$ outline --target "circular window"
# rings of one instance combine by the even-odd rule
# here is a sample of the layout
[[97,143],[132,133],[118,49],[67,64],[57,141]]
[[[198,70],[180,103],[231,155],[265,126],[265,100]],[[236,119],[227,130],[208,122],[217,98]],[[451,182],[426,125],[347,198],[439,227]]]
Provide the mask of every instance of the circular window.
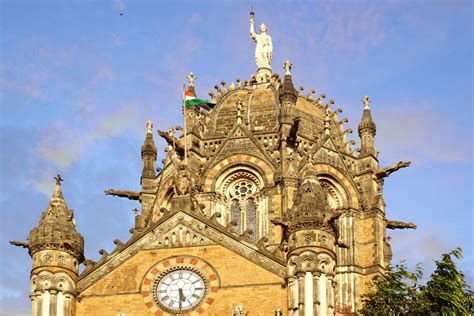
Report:
[[243,199],[253,194],[256,190],[256,188],[254,184],[248,181],[243,180],[245,181],[240,181],[235,184],[232,188],[231,195],[238,198]]
[[157,279],[155,283],[154,292],[156,300],[163,309],[170,312],[179,313],[190,311],[195,307],[201,303],[205,296],[207,287],[203,277],[198,272],[185,268],[166,272],[162,277]]

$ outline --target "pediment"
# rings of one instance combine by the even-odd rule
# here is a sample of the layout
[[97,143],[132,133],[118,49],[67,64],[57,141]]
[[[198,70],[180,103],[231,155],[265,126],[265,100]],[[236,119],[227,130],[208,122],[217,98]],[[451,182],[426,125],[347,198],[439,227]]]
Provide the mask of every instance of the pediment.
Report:
[[195,212],[190,212],[179,211],[165,214],[156,224],[140,234],[134,237],[125,244],[119,245],[117,249],[110,254],[104,255],[102,259],[87,269],[79,276],[77,284],[78,290],[81,292],[91,286],[132,257],[144,250],[167,248],[174,248],[199,246],[217,244],[222,246],[273,273],[283,278],[285,273],[285,263],[283,259],[276,257],[264,249],[262,249],[229,231],[223,226],[217,222]]

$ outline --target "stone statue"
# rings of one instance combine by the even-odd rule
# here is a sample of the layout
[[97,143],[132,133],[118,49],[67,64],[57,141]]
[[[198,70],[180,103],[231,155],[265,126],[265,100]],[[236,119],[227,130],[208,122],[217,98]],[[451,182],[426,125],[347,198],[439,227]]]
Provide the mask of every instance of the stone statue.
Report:
[[147,134],[152,134],[153,124],[151,120],[149,120],[146,122]]
[[286,60],[284,64],[285,74],[286,75],[291,75],[291,71],[292,65],[289,60]]
[[365,96],[362,100],[364,105],[364,109],[369,109],[369,105],[371,102],[371,101],[368,96]]
[[187,165],[185,163],[181,163],[178,167],[177,174],[175,177],[175,191],[178,196],[182,196],[187,194],[190,192],[191,188],[191,175]]
[[190,72],[187,77],[189,82],[189,87],[194,87],[194,82],[196,78],[196,76],[191,72]]
[[267,34],[267,29],[266,25],[262,23],[260,26],[260,34],[255,33],[254,24],[254,14],[253,10],[250,14],[250,38],[256,42],[255,58],[258,69],[263,68],[271,69],[272,54],[273,48],[272,43],[271,36]]

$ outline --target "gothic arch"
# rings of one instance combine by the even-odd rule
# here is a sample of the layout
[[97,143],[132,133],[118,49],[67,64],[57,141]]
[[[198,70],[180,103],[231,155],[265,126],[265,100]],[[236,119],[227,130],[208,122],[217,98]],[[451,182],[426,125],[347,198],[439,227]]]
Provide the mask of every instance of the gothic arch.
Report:
[[256,169],[261,176],[265,183],[265,186],[274,184],[274,174],[272,169],[270,165],[264,161],[257,157],[245,154],[238,154],[226,158],[217,163],[209,170],[205,176],[204,187],[204,192],[216,191],[217,185],[217,179],[222,177],[220,175],[231,167],[238,165],[249,168],[248,167]]
[[344,198],[344,194],[348,202],[340,201],[338,207],[348,207],[356,209],[359,207],[359,196],[356,189],[354,184],[350,182],[348,178],[338,170],[330,165],[326,164],[314,164],[313,167],[318,177],[321,181],[323,186],[325,185],[331,195],[331,190],[335,200],[336,199],[339,198],[339,199]]

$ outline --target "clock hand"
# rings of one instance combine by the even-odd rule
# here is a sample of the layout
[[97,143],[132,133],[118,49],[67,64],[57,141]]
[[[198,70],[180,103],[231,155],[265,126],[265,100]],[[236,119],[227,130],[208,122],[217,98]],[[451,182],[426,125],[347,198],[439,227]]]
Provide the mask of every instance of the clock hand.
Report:
[[183,302],[185,301],[184,293],[183,295],[183,291],[180,287],[179,290],[179,308],[181,311],[182,303]]

